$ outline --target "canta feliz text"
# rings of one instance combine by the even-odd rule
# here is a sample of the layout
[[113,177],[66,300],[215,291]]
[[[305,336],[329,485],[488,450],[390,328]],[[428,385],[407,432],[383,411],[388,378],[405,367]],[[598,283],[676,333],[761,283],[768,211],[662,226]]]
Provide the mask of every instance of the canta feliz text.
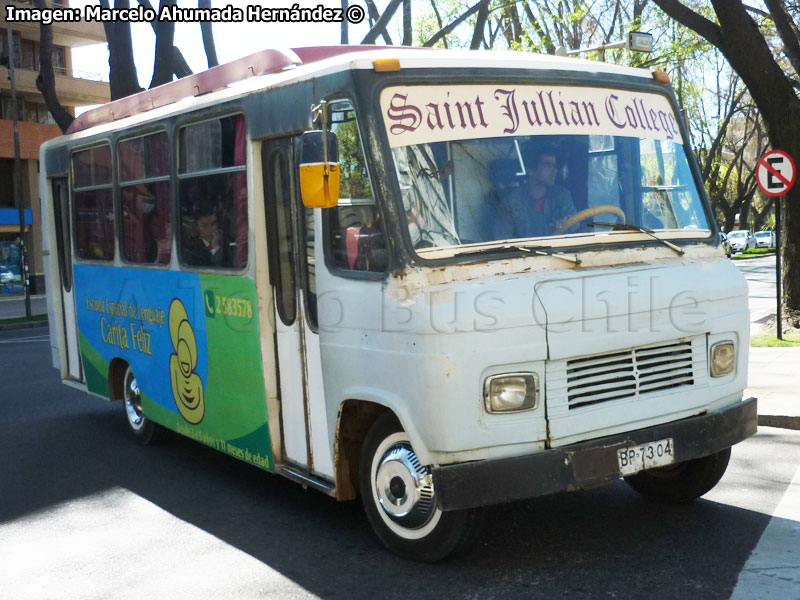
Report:
[[119,323],[115,320],[111,321],[107,320],[105,316],[100,319],[101,335],[104,343],[124,349],[132,349],[144,354],[151,355],[151,333],[147,331],[144,325],[136,323],[130,323],[128,327]]

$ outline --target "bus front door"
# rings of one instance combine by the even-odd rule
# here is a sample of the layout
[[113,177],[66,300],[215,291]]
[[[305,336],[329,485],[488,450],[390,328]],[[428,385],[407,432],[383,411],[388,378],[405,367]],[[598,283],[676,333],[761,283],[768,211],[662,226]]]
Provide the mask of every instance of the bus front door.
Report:
[[333,475],[333,464],[327,432],[319,340],[316,324],[315,266],[314,255],[315,242],[313,212],[305,209],[299,201],[293,151],[293,138],[266,141],[262,146],[262,163],[265,194],[270,280],[274,296],[278,370],[280,389],[283,456],[289,464],[300,467],[309,473],[330,479]]
[[67,178],[55,178],[51,180],[54,214],[54,222],[56,237],[61,289],[61,306],[62,310],[67,362],[67,373],[69,378],[76,381],[83,381],[79,352],[76,315],[73,284],[72,252],[69,201]]

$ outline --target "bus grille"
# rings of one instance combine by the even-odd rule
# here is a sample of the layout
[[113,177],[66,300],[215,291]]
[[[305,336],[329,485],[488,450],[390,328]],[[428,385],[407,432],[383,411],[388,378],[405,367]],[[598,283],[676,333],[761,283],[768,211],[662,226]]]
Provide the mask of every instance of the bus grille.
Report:
[[567,361],[567,391],[569,410],[603,402],[633,397],[653,392],[694,384],[692,345],[690,340],[662,345],[643,347],[596,356],[576,359]]

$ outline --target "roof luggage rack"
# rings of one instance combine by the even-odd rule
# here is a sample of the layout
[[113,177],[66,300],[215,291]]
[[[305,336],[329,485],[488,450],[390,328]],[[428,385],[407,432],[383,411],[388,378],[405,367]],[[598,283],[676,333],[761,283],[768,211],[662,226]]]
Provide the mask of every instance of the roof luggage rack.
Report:
[[301,48],[283,50],[267,49],[216,67],[108,103],[84,113],[75,119],[66,132],[74,133],[99,125],[151,110],[174,103],[184,98],[196,96],[223,89],[230,84],[252,77],[278,72],[301,65],[315,62],[343,54],[368,50],[387,49],[387,46],[365,45],[356,46],[328,46]]

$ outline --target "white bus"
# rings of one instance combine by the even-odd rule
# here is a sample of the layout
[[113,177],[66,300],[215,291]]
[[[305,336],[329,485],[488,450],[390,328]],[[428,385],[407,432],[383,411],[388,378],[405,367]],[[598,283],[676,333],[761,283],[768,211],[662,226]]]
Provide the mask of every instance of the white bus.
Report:
[[40,151],[52,358],[65,383],[122,404],[131,432],[146,444],[168,429],[343,501],[361,497],[367,517],[385,546],[404,557],[437,561],[465,546],[486,506],[624,480],[644,496],[670,502],[688,502],[711,490],[726,470],[731,446],[756,432],[756,399],[745,399],[749,324],[746,283],[724,253],[685,128],[665,74],[567,58],[516,53],[356,47],[333,47],[264,52],[104,106],[79,117],[68,134],[45,144]]

